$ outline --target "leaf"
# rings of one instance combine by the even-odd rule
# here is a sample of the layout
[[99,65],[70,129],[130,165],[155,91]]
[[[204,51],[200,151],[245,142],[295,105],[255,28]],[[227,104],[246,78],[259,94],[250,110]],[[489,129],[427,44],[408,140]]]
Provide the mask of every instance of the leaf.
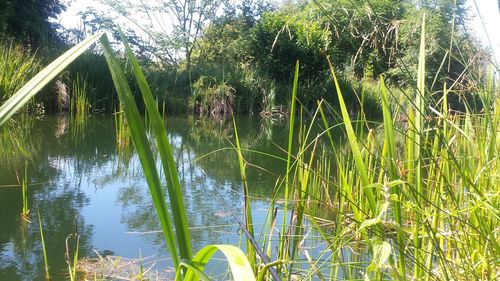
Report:
[[376,239],[374,243],[372,244],[373,250],[373,255],[372,262],[370,266],[376,269],[382,269],[386,267],[389,258],[392,252],[392,246],[388,242],[377,239]]
[[220,251],[224,254],[228,262],[234,281],[255,281],[255,276],[249,261],[243,252],[238,248],[232,245],[208,245],[199,251],[192,260],[191,265],[198,264],[197,270],[192,270],[194,269],[188,266],[184,280],[187,281],[197,281],[201,278],[200,274],[215,252]]
[[380,223],[382,222],[382,218],[387,212],[389,206],[389,202],[384,202],[383,204],[379,206],[377,212],[377,216],[374,218],[363,221],[360,226],[359,231],[363,230],[364,229]]
[[187,260],[191,259],[192,253],[189,228],[187,220],[186,209],[184,203],[182,187],[181,187],[175,162],[170,144],[167,137],[167,133],[162,119],[158,110],[158,108],[144,74],[124,35],[120,29],[120,35],[140,89],[151,123],[152,130],[157,142],[157,147],[159,152],[162,165],[167,183],[167,187],[175,226],[177,241],[181,258]]
[[375,218],[374,218],[363,221],[361,225],[360,226],[359,231],[377,224],[381,222],[381,220],[377,217]]
[[332,64],[328,57],[328,61],[331,74],[334,81],[343,120],[352,154],[358,171],[360,176],[361,182],[364,188],[363,187],[364,194],[368,200],[370,210],[375,214],[376,208],[376,199],[372,189],[368,187],[370,185],[370,181],[368,175],[368,170],[362,156],[361,151],[358,144],[358,140],[354,131],[342,93]]
[[83,53],[100,38],[103,36],[103,33],[99,33],[86,39],[66,52],[55,60],[29,81],[0,107],[0,126],[2,125],[46,85],[71,63]]
[[175,237],[173,233],[173,228],[160,179],[156,167],[156,162],[153,156],[144,125],[124,73],[116,59],[106,36],[102,36],[101,41],[103,46],[104,54],[110,70],[119,98],[122,103],[127,122],[129,126],[133,142],[140,160],[143,171],[160,221],[166,242],[168,248],[175,268],[177,269],[179,264],[179,259],[177,251]]

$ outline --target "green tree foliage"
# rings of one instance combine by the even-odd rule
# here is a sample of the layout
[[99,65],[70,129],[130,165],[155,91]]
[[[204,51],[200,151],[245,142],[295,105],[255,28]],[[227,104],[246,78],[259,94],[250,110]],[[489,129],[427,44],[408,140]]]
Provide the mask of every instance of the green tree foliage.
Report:
[[421,19],[424,13],[427,15],[427,61],[428,85],[433,85],[435,89],[441,89],[443,83],[456,81],[466,84],[469,79],[463,72],[467,69],[472,73],[483,66],[479,63],[485,56],[479,45],[467,32],[467,15],[464,0],[370,0],[312,0],[286,6],[275,12],[265,14],[253,30],[252,54],[256,62],[260,64],[277,79],[288,79],[295,60],[300,59],[304,76],[314,77],[326,68],[324,54],[330,55],[335,65],[346,74],[360,78],[367,77],[377,79],[382,73],[392,82],[404,87],[413,86],[416,75]]
[[50,22],[50,19],[54,19],[67,7],[59,0],[24,0],[6,1],[0,1],[0,32],[11,35],[25,42],[38,46],[43,43],[57,39],[56,30],[57,24]]
[[264,14],[259,24],[256,25],[253,31],[252,54],[256,61],[262,68],[266,69],[271,77],[280,80],[290,80],[292,71],[297,60],[301,61],[301,75],[308,77],[316,76],[326,69],[326,62],[323,53],[329,51],[331,34],[329,30],[325,28],[321,22],[314,21],[307,15],[302,13],[292,14],[286,11],[278,11]]
[[467,16],[464,0],[429,0],[413,5],[407,5],[402,21],[397,42],[399,46],[394,67],[386,71],[393,81],[406,85],[413,83],[415,78],[419,44],[415,38],[420,37],[421,19],[424,13],[426,14],[426,64],[428,85],[434,89],[440,90],[445,81],[450,85],[454,82],[462,84],[465,89],[471,74],[477,72],[484,66],[479,61],[485,61],[486,53],[481,48],[479,43],[467,33]]
[[206,66],[237,66],[240,64],[244,64],[250,60],[250,48],[251,38],[247,35],[250,31],[249,27],[242,18],[225,17],[215,20],[210,26],[205,29],[203,36],[199,42],[194,54],[193,54],[197,62]]
[[202,33],[204,25],[209,23],[216,18],[217,12],[225,1],[217,0],[204,0],[200,1],[184,0],[151,0],[147,1],[115,0],[99,0],[103,3],[109,6],[117,13],[128,21],[130,25],[146,34],[152,45],[158,52],[162,54],[160,59],[164,64],[178,66],[178,62],[183,62],[187,69],[191,68],[191,60],[192,54],[199,38]]
[[215,19],[208,25],[204,28],[203,33],[194,51],[194,56],[199,65],[207,66],[213,66],[236,67],[244,65],[248,63],[252,60],[253,38],[252,34],[256,24],[258,23],[264,13],[271,11],[276,8],[271,3],[260,0],[252,0],[248,1],[243,1],[239,4],[233,5],[226,3],[223,15]]
[[393,66],[393,56],[398,47],[396,42],[398,31],[405,8],[404,1],[396,0],[378,0],[374,1],[356,0],[321,0],[313,1],[307,7],[307,12],[316,15],[316,20],[323,22],[331,32],[332,36],[330,37],[334,50],[332,58],[335,64],[344,69],[350,69],[357,76],[364,76],[368,74],[376,77],[386,69]]

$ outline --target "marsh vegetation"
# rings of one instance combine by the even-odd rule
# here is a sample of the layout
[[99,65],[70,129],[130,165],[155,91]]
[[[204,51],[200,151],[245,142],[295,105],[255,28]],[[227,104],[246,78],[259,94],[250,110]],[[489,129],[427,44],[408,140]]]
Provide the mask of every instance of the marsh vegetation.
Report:
[[[146,25],[142,31],[151,39],[146,45],[131,28],[118,29],[110,18],[92,10],[83,15],[89,29],[64,31],[65,40],[50,40],[64,51],[59,56],[49,51],[37,30],[21,29],[11,21],[12,9],[0,23],[5,33],[18,38],[13,41],[3,40],[0,64],[9,66],[1,76],[0,138],[1,144],[0,204],[3,227],[0,233],[0,276],[12,280],[66,280],[120,278],[141,280],[151,276],[180,280],[468,280],[495,280],[499,278],[498,196],[500,141],[500,102],[497,64],[467,32],[465,1],[359,1],[328,0],[291,2],[276,6],[260,0],[228,5],[222,2],[160,1],[141,2],[136,13],[153,19],[168,7],[175,16],[172,34],[155,32]],[[112,260],[118,265],[117,255],[135,259],[134,270],[117,273],[111,269],[83,272],[78,259]],[[115,15],[131,19],[126,2],[103,1],[114,4]],[[44,22],[63,8],[58,1],[40,1],[57,4],[52,12],[38,17]],[[49,24],[46,37],[58,35]],[[186,117],[173,117],[172,112],[191,113]],[[117,36],[111,44],[105,31]],[[147,275],[152,269],[160,275]],[[36,52],[28,46],[40,46]]]

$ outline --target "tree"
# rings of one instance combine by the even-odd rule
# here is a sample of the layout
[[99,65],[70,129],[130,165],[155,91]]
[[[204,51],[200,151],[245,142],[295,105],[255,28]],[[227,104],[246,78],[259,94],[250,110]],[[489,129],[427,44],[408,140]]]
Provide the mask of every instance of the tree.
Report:
[[309,18],[307,14],[297,13],[292,13],[284,11],[277,11],[263,14],[261,21],[253,28],[252,56],[256,59],[253,61],[269,72],[270,77],[279,81],[288,81],[290,78],[297,60],[300,60],[301,70],[301,76],[311,78],[316,76],[326,69],[326,62],[324,52],[331,53],[330,38],[331,35],[329,30],[324,28],[321,22],[315,21]]
[[50,19],[55,19],[67,7],[59,0],[17,0],[15,1],[1,1],[0,6],[0,31],[13,36],[36,47],[44,40],[52,40],[57,39],[57,35],[56,30],[57,24],[50,22]]
[[177,64],[179,59],[183,58],[187,69],[191,68],[192,60],[192,53],[202,32],[203,26],[215,18],[217,12],[221,7],[223,0],[160,0],[141,1],[137,2],[128,0],[123,1],[111,0],[100,0],[104,3],[110,6],[120,15],[127,19],[131,24],[140,29],[143,33],[147,35],[155,47],[164,54],[163,59],[167,60],[170,64]]
[[419,48],[419,40],[414,39],[420,37],[422,19],[425,12],[426,18],[426,61],[427,85],[438,92],[446,81],[449,86],[456,82],[466,87],[468,76],[482,68],[481,62],[485,57],[485,52],[480,46],[468,33],[468,16],[465,6],[465,0],[452,1],[448,0],[426,0],[417,5],[408,5],[404,15],[404,20],[399,31],[398,41],[399,49],[396,56],[397,62],[395,66],[387,72],[392,79],[400,84],[407,85],[413,84],[416,76],[417,63]]
[[250,0],[232,5],[226,4],[224,7],[224,11],[223,15],[213,20],[204,28],[193,54],[193,59],[198,59],[198,62],[204,65],[216,65],[226,67],[230,65],[235,66],[243,65],[250,62],[252,55],[251,50],[252,44],[252,31],[256,25],[261,20],[263,13],[271,11],[275,8],[272,3],[261,0]]

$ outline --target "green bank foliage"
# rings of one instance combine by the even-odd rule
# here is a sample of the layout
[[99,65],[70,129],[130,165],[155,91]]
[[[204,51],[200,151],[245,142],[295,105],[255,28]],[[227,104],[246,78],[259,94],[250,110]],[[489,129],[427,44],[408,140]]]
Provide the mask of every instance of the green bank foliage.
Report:
[[[297,59],[301,62],[298,95],[306,109],[315,109],[317,99],[323,99],[338,108],[338,100],[331,85],[326,57],[330,57],[344,91],[345,101],[352,115],[362,108],[369,107],[365,112],[371,118],[382,117],[380,96],[377,91],[377,80],[381,74],[393,90],[401,93],[393,95],[397,101],[406,97],[401,92],[414,88],[417,70],[421,21],[423,13],[427,14],[426,53],[427,63],[426,86],[433,93],[441,90],[445,82],[449,85],[456,83],[461,95],[451,94],[449,98],[451,109],[465,111],[464,101],[480,105],[475,78],[484,75],[484,65],[489,59],[488,55],[470,34],[465,0],[414,1],[410,0],[331,0],[291,1],[278,5],[262,0],[253,0],[238,4],[206,1],[206,10],[220,9],[225,12],[211,16],[204,15],[197,21],[197,8],[180,14],[178,20],[193,21],[192,25],[175,24],[174,33],[160,32],[147,25],[139,26],[149,40],[143,40],[128,27],[126,36],[132,47],[137,52],[157,101],[166,104],[166,110],[173,113],[194,112],[203,115],[226,115],[231,112],[272,116],[287,114],[290,105],[288,95],[293,76],[293,70]],[[114,112],[118,108],[110,77],[103,65],[104,58],[98,49],[92,51],[78,59],[58,80],[70,90],[76,83],[92,89],[92,98],[88,100],[92,112]],[[114,18],[91,9],[83,14],[82,28],[61,31],[58,41],[79,42],[92,31],[107,30],[119,38]],[[185,1],[151,1],[149,9],[131,2],[130,7],[104,0],[121,15],[129,20],[131,10],[151,21],[150,9],[177,11]],[[42,103],[47,111],[69,110],[71,106],[61,105],[52,93],[61,87],[54,86],[48,89]],[[49,18],[55,16],[65,8],[56,0],[40,2],[44,12],[36,17]],[[10,20],[4,20],[4,34],[16,37],[19,42],[25,42],[23,38],[34,32],[18,28]],[[57,47],[45,48],[41,45],[41,62],[69,48],[61,43]],[[140,110],[144,110],[141,99],[137,99]],[[86,83],[76,82],[78,74]],[[168,17],[167,13],[160,13],[157,17]],[[124,73],[132,80],[129,69]],[[10,95],[16,89],[5,89]],[[132,91],[137,94],[139,89],[132,87]],[[10,7],[5,13],[14,13]],[[31,44],[29,50],[35,50]]]
[[2,1],[0,4],[0,33],[4,34],[8,34],[17,38],[27,44],[36,48],[41,46],[51,44],[55,41],[59,41],[56,30],[57,24],[51,21],[51,19],[56,19],[59,14],[67,8],[61,0],[39,0],[35,1],[27,0],[17,0],[15,1]]
[[41,70],[42,64],[39,58],[37,58],[35,53],[30,54],[28,50],[21,45],[14,43],[11,41],[2,39],[0,45],[0,69],[2,70],[0,73],[0,102],[4,102],[14,93],[18,90],[37,73]]
[[[316,100],[323,98],[337,107],[339,102],[334,95],[329,94],[333,89],[330,85],[326,57],[330,56],[334,65],[338,70],[339,81],[343,86],[346,102],[351,110],[359,109],[359,100],[363,92],[356,81],[363,81],[367,104],[371,104],[380,113],[380,99],[370,98],[379,96],[374,90],[379,76],[383,75],[387,82],[396,89],[412,89],[416,84],[419,44],[422,14],[428,13],[426,49],[427,67],[426,85],[432,92],[441,90],[446,81],[449,85],[457,81],[466,97],[474,93],[473,78],[468,73],[478,73],[483,67],[488,58],[474,38],[469,35],[464,1],[396,1],[392,0],[358,1],[327,0],[323,1],[307,1],[286,4],[271,10],[261,10],[257,20],[249,23],[241,7],[236,12],[226,14],[208,25],[198,43],[192,59],[200,65],[220,69],[229,75],[242,71],[248,71],[249,67],[261,78],[273,81],[278,88],[276,100],[285,106],[288,90],[278,90],[289,86],[293,75],[292,70],[297,59],[301,62],[300,97],[306,108],[314,108]],[[238,91],[237,82],[233,85],[229,79],[229,84],[236,89],[236,99],[245,100],[245,90]],[[263,111],[263,96],[248,100]],[[454,109],[464,109],[456,96],[452,96]],[[248,106],[243,104],[239,111],[248,110]],[[250,9],[259,9],[249,4]],[[203,67],[192,71],[203,71]]]
[[[203,31],[196,44],[184,47],[192,51],[187,58],[177,60],[173,68],[156,64],[146,58],[144,71],[123,33],[124,55],[118,59],[105,34],[99,33],[84,40],[53,61],[36,76],[8,94],[0,109],[0,126],[10,126],[8,119],[55,79],[72,63],[84,58],[93,44],[100,40],[106,64],[92,66],[102,70],[107,67],[114,87],[104,108],[116,106],[111,95],[117,93],[121,108],[116,122],[127,143],[133,143],[142,167],[175,271],[175,280],[210,280],[203,270],[217,250],[226,257],[233,280],[289,280],[297,278],[327,280],[498,280],[499,238],[498,234],[499,212],[498,186],[500,171],[500,90],[492,68],[487,72],[483,66],[488,59],[460,27],[465,19],[462,1],[399,1],[331,1],[290,3],[277,9],[244,6],[211,22]],[[288,114],[288,144],[281,159],[287,171],[277,180],[276,189],[284,194],[284,201],[272,200],[263,234],[254,234],[246,173],[248,152],[241,148],[235,124],[234,146],[240,169],[244,207],[240,224],[246,253],[233,245],[207,245],[194,254],[177,169],[158,104],[164,102],[169,106],[175,101],[202,115],[220,115],[236,112],[260,112],[264,115]],[[75,113],[92,111],[103,97],[95,97],[87,76],[76,70],[77,79],[71,92],[76,93],[70,107]],[[307,245],[312,232],[326,244],[317,256]],[[70,277],[76,279],[77,250],[72,262],[68,257]],[[103,60],[97,49],[88,57],[90,61]],[[139,114],[141,108],[147,112],[149,129]],[[374,122],[367,118],[378,112],[382,121]],[[336,127],[344,132],[340,138],[332,133]],[[277,220],[276,209],[282,212],[282,221]]]
[[[477,80],[483,111],[475,114],[467,103],[465,114],[450,110],[448,98],[456,89],[445,85],[437,102],[432,98],[426,84],[426,34],[421,32],[416,90],[405,104],[394,104],[384,79],[380,78],[378,89],[381,96],[383,123],[369,122],[361,116],[357,123],[351,117],[334,67],[328,59],[331,78],[338,100],[340,120],[331,125],[328,115],[335,115],[335,107],[320,99],[309,124],[303,122],[302,115],[291,114],[289,121],[289,136],[284,163],[287,168],[283,180],[278,181],[276,188],[284,190],[284,202],[271,201],[265,234],[254,236],[246,175],[247,162],[235,129],[236,146],[245,197],[244,223],[235,217],[244,232],[247,255],[233,245],[208,245],[193,255],[182,190],[164,124],[145,76],[124,37],[125,49],[150,120],[150,129],[158,150],[167,187],[166,196],[145,127],[123,70],[104,35],[97,34],[74,47],[43,70],[0,107],[1,125],[46,84],[95,41],[100,39],[122,108],[149,187],[176,273],[176,280],[210,280],[202,270],[217,250],[227,258],[234,280],[252,280],[302,278],[365,280],[464,280],[468,279],[491,280],[498,278],[496,260],[500,251],[497,227],[499,222],[497,185],[499,172],[500,93],[492,72],[483,80]],[[312,230],[327,244],[318,257],[312,258],[305,243]],[[291,95],[291,112],[302,108],[298,94],[300,65],[297,61],[293,79]],[[345,130],[345,136],[338,145],[330,130],[339,126]],[[277,224],[274,207],[283,210],[283,222]],[[75,278],[76,253],[73,261],[68,263],[70,275]],[[280,232],[276,250],[272,246],[272,233]],[[317,135],[312,133],[315,126],[323,127]]]

